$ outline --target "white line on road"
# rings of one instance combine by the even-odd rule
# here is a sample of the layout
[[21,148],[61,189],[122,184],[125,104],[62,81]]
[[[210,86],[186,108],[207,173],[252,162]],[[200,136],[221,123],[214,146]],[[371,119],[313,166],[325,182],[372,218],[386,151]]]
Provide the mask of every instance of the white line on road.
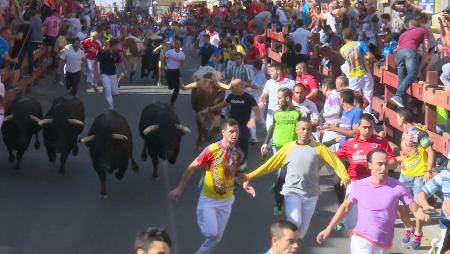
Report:
[[[169,228],[172,233],[171,237],[172,241],[173,253],[177,254],[178,252],[179,254],[178,241],[176,227],[175,214],[174,210],[173,201],[169,199],[168,200],[168,212],[169,224]],[[165,186],[166,194],[168,194],[171,189],[170,182],[170,180],[168,172],[168,165],[167,161],[162,162],[163,168],[163,172],[165,180]]]

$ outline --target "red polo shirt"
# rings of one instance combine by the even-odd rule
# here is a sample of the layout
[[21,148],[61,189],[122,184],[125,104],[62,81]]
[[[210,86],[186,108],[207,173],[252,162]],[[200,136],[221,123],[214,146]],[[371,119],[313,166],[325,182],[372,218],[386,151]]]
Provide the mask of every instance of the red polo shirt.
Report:
[[375,149],[381,149],[386,151],[388,155],[389,161],[395,160],[395,156],[387,141],[385,139],[374,134],[368,141],[360,139],[359,134],[353,138],[347,140],[342,147],[338,150],[336,154],[341,160],[346,158],[350,164],[348,168],[348,173],[352,181],[360,180],[367,177],[371,175],[367,163],[367,157],[368,153]]
[[[305,87],[306,91],[306,95],[308,95],[314,90],[318,90],[318,83],[316,79],[313,75],[309,74],[305,74],[305,75],[296,77],[296,84],[300,83],[301,84]],[[314,96],[309,99],[315,103],[317,103],[317,96]]]

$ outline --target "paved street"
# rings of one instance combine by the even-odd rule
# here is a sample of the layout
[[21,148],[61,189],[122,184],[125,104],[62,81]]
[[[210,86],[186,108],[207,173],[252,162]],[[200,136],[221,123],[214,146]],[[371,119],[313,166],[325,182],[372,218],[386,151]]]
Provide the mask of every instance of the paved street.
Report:
[[[166,89],[149,86],[148,82],[138,81],[121,87],[121,94],[114,98],[117,111],[127,118],[133,131],[134,155],[141,169],[136,175],[130,168],[121,182],[110,176],[107,181],[109,199],[101,200],[99,195],[100,187],[98,177],[93,169],[87,148],[81,144],[79,154],[76,158],[70,155],[66,165],[66,175],[59,175],[58,170],[59,163],[53,165],[48,162],[41,135],[41,149],[37,151],[31,146],[25,154],[21,169],[16,171],[8,161],[7,151],[2,141],[0,145],[0,254],[24,254],[28,253],[45,254],[63,253],[68,254],[117,254],[132,253],[133,242],[136,232],[151,225],[164,227],[168,229],[174,241],[174,254],[192,254],[203,240],[196,223],[197,184],[201,174],[195,175],[179,202],[172,202],[167,199],[167,192],[177,184],[184,169],[195,157],[198,152],[194,150],[195,139],[197,135],[193,112],[190,103],[190,94],[181,94],[175,108],[182,122],[194,131],[183,138],[181,152],[175,165],[171,165],[166,162],[161,163],[160,172],[161,177],[158,182],[151,179],[151,161],[142,162],[139,157],[144,143],[138,135],[138,123],[141,111],[147,104],[158,101],[168,102],[170,97]],[[229,253],[248,254],[261,253],[269,247],[269,225],[276,219],[272,213],[273,199],[269,189],[274,179],[274,175],[255,180],[257,196],[254,200],[238,188],[231,218],[222,241],[214,253],[221,254]],[[334,233],[324,246],[318,246],[314,239],[318,232],[326,225],[337,208],[336,199],[332,186],[333,176],[324,175],[321,180],[322,192],[314,217],[307,235],[301,244],[301,253],[321,254],[330,253],[348,253],[349,241],[343,233]],[[84,102],[87,115],[83,135],[85,136],[95,117],[107,109],[107,104],[102,93],[86,93],[84,83],[80,85],[79,96]],[[39,99],[45,113],[49,109],[52,99],[65,93],[65,89],[55,83],[49,78],[33,88],[32,95]],[[261,163],[258,153],[260,146],[251,146],[249,165],[252,170]],[[184,70],[185,83],[189,82],[192,71],[197,64],[191,60]],[[426,253],[426,251],[407,251],[397,243],[392,253]],[[395,242],[399,242],[400,229],[398,229]]]

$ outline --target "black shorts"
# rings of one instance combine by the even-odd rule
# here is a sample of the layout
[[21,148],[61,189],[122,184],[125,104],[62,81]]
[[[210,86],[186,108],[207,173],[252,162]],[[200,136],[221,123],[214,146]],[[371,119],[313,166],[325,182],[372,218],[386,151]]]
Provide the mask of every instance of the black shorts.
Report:
[[179,89],[180,87],[179,79],[181,75],[180,73],[180,69],[167,69],[166,74],[166,78],[168,85],[168,89],[170,90],[175,89]]
[[52,48],[55,44],[57,39],[57,37],[47,36],[49,35],[45,36],[44,43],[45,46],[52,46]]

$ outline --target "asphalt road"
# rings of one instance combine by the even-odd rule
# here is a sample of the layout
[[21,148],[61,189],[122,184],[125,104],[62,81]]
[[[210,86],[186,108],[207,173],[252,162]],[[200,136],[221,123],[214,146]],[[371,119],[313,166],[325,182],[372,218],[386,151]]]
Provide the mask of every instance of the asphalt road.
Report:
[[[139,161],[143,143],[138,134],[138,123],[141,111],[147,104],[158,101],[168,102],[170,97],[167,89],[150,86],[151,80],[139,81],[122,85],[120,95],[114,98],[117,111],[126,117],[133,131],[134,155],[140,166],[140,171],[134,174],[130,168],[121,182],[110,175],[107,181],[109,198],[105,200],[100,199],[100,186],[98,178],[92,167],[87,148],[81,145],[78,157],[70,155],[66,165],[66,175],[59,175],[57,162],[55,166],[48,162],[44,147],[37,151],[31,146],[25,153],[20,170],[14,170],[13,165],[8,163],[8,154],[2,141],[0,145],[0,254],[23,254],[27,253],[48,254],[58,253],[73,254],[81,254],[132,253],[133,243],[136,232],[149,226],[165,227],[170,233],[174,242],[174,253],[181,254],[194,253],[203,240],[196,223],[197,185],[201,174],[194,176],[179,202],[172,202],[167,199],[167,192],[177,184],[184,169],[196,156],[198,152],[194,149],[196,130],[193,112],[190,105],[190,95],[182,94],[177,101],[176,110],[183,124],[192,129],[193,133],[184,137],[182,141],[181,151],[175,166],[164,162],[160,164],[160,178],[157,182],[151,179],[152,166],[150,160],[145,162]],[[277,219],[272,213],[273,199],[269,189],[275,176],[271,175],[254,181],[258,197],[253,199],[238,188],[232,213],[222,241],[214,253],[222,254],[229,253],[247,254],[260,253],[268,249],[270,244],[269,225]],[[324,175],[321,180],[322,192],[308,234],[301,244],[301,253],[349,253],[349,239],[342,233],[336,233],[321,247],[314,240],[318,232],[327,224],[337,207],[336,200],[332,185],[334,176]],[[108,109],[103,93],[86,93],[84,84],[80,84],[79,96],[84,102],[87,115],[83,135],[86,134],[95,117]],[[65,93],[65,89],[57,84],[49,77],[33,88],[32,95],[39,99],[45,112],[49,109],[52,99]],[[251,146],[250,151],[249,168],[254,170],[261,162],[258,154],[259,146]],[[187,66],[183,69],[185,82],[189,82],[191,73],[198,64],[194,61],[188,61]],[[425,253],[425,251],[404,252],[404,247],[395,245],[392,253]],[[260,132],[261,139],[265,133]]]

